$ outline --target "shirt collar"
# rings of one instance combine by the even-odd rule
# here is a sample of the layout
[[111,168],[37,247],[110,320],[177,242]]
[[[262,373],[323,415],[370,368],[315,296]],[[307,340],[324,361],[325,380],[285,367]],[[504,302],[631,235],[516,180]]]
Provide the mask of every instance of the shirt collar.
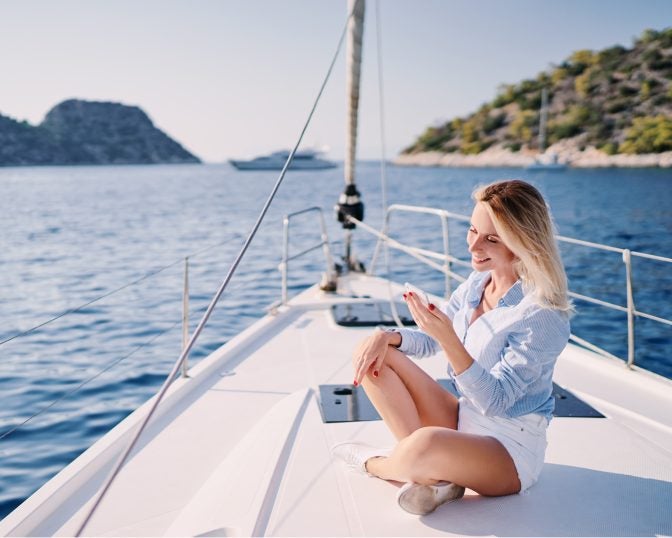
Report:
[[[490,279],[490,271],[478,273],[474,280],[473,284],[468,292],[467,301],[471,308],[476,308],[480,302],[483,294],[484,288]],[[521,279],[518,279],[502,297],[497,306],[514,306],[520,303],[524,297]]]
[[520,279],[514,283],[511,287],[504,295],[501,299],[502,304],[505,306],[514,306],[520,303],[524,297],[523,287]]

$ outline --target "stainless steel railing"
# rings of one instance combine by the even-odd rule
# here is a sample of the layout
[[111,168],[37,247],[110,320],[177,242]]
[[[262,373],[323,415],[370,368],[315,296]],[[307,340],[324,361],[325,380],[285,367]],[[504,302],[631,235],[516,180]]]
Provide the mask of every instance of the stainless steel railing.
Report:
[[[314,206],[302,210],[285,215],[283,219],[283,241],[282,260],[279,266],[282,279],[282,304],[286,304],[288,300],[288,268],[289,262],[301,257],[319,248],[322,248],[326,259],[326,278],[329,283],[335,281],[333,258],[331,252],[323,211],[320,207]],[[297,216],[312,212],[317,212],[319,217],[321,233],[321,240],[320,242],[297,253],[291,256],[289,254],[289,235],[290,221]]]
[[[471,264],[450,254],[448,235],[448,218],[466,223],[470,220],[467,216],[434,208],[400,205],[391,205],[386,213],[382,232],[375,229],[352,217],[347,218],[368,232],[379,237],[370,266],[369,272],[373,273],[381,244],[384,240],[392,248],[404,252],[445,275],[445,296],[449,297],[451,290],[450,278],[454,278],[459,281],[465,281],[464,277],[452,271],[452,264],[471,269]],[[626,313],[627,317],[627,334],[628,350],[626,363],[629,368],[635,364],[635,319],[639,317],[672,326],[672,320],[638,310],[635,305],[633,289],[632,258],[638,257],[672,264],[672,258],[637,252],[592,242],[556,235],[558,241],[621,254],[625,269],[626,306],[624,306],[570,291],[569,295],[574,299],[602,306],[611,309]],[[407,245],[390,237],[385,231],[389,229],[389,222],[391,214],[396,212],[421,213],[438,216],[441,220],[444,252],[442,253]],[[596,352],[611,357],[615,357],[611,353],[573,334],[570,339]],[[432,260],[440,260],[442,264]]]
[[[637,310],[635,304],[633,290],[632,265],[632,257],[637,257],[670,263],[672,263],[672,259],[670,258],[632,251],[628,249],[623,249],[602,244],[580,240],[563,236],[556,236],[558,241],[621,254],[625,268],[626,306],[619,305],[570,291],[569,295],[573,298],[626,313],[627,317],[628,349],[627,366],[633,366],[635,361],[635,337],[634,322],[636,317],[641,317],[672,326],[672,320],[667,319]],[[575,340],[585,345],[585,341],[574,337]]]
[[[444,255],[416,247],[408,247],[407,253],[426,263],[428,257],[443,259],[443,268],[434,267],[445,274],[445,299],[449,298],[452,292],[451,277],[461,282],[464,278],[450,270],[453,264],[470,267],[470,264],[450,255],[449,227],[448,219],[452,218],[461,221],[469,221],[468,217],[441,209],[427,207],[393,204],[386,209],[383,232],[378,232],[358,220],[357,224],[379,237],[369,267],[369,274],[373,273],[382,242],[387,241],[394,241],[387,237],[384,231],[389,229],[390,216],[395,212],[407,212],[428,214],[438,216],[441,222]],[[401,243],[397,243],[396,249],[400,249]]]

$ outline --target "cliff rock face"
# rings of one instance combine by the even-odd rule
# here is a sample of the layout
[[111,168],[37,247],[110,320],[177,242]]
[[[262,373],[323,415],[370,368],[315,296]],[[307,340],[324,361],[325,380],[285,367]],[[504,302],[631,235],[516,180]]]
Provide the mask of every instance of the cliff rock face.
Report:
[[73,99],[62,102],[51,110],[39,126],[34,126],[0,115],[0,165],[57,165],[197,163],[201,161],[156,127],[140,108],[109,102],[93,102]]
[[65,164],[62,160],[63,156],[59,155],[58,146],[52,138],[46,131],[23,122],[19,122],[6,116],[0,115],[0,165],[10,166],[25,165]]

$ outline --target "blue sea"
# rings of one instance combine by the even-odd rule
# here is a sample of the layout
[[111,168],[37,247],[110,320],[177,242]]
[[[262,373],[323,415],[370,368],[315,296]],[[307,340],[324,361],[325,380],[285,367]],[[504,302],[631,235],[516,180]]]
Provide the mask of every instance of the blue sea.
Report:
[[[189,258],[191,326],[192,330],[229,269],[277,177],[275,172],[238,172],[226,164],[208,165],[83,167],[0,168],[0,219],[3,236],[0,288],[0,379],[0,518],[4,516],[157,390],[180,352],[182,295],[185,257]],[[569,170],[561,172],[530,172],[512,169],[411,168],[387,166],[388,202],[439,207],[469,215],[471,210],[470,194],[476,185],[516,176],[534,183],[547,197],[560,235],[672,258],[672,170]],[[192,365],[263,315],[265,307],[280,298],[280,261],[283,214],[315,205],[324,208],[335,253],[343,254],[342,233],[332,214],[343,184],[341,167],[333,170],[289,173],[255,240],[192,353]],[[625,272],[621,254],[562,244],[571,290],[625,306]],[[622,358],[627,355],[626,314],[577,301],[572,332]],[[633,265],[635,305],[641,311],[672,320],[672,265],[635,257]],[[636,323],[636,364],[672,378],[672,327],[639,318]],[[395,214],[391,221],[391,234],[417,246],[442,250],[441,231],[437,217]],[[365,221],[378,228],[382,225],[380,166],[376,161],[359,164],[357,183],[366,207]],[[390,277],[401,282],[408,280],[441,295],[443,279],[404,254],[391,251]],[[325,265],[319,249],[290,265],[290,293],[295,293],[317,281]],[[298,218],[290,236],[293,253],[320,240],[314,214]],[[354,254],[368,266],[375,239],[360,229],[354,235]],[[451,246],[458,255],[466,256],[464,225],[450,223]]]

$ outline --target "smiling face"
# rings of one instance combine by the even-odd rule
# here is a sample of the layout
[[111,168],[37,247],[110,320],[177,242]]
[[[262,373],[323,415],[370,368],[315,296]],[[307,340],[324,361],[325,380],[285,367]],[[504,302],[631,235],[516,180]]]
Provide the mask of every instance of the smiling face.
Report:
[[468,249],[472,256],[471,263],[473,268],[478,272],[489,271],[502,276],[509,276],[515,273],[513,266],[515,256],[503,242],[499,236],[484,203],[477,203],[472,214],[470,227],[467,236]]

